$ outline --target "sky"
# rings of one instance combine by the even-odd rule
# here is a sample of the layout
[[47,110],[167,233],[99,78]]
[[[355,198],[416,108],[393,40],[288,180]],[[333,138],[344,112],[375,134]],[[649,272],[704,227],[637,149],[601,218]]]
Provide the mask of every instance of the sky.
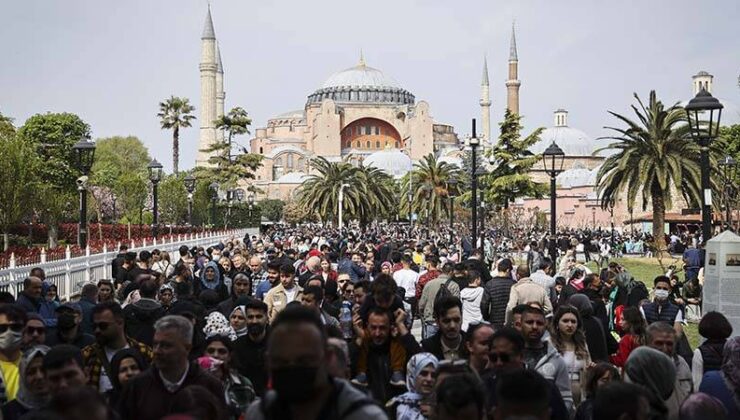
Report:
[[[213,0],[210,5],[225,70],[226,109],[243,106],[253,119],[252,133],[277,114],[303,108],[307,97],[333,73],[357,64],[361,49],[368,65],[383,70],[419,99],[429,102],[434,120],[452,124],[459,135],[470,133],[471,118],[480,118],[479,98],[483,57],[487,56],[492,98],[492,124],[502,120],[506,97],[505,85],[511,26],[516,21],[519,67],[521,112],[525,131],[553,124],[553,110],[563,107],[569,111],[569,124],[595,138],[609,133],[602,127],[618,123],[607,112],[629,113],[635,92],[645,99],[653,88],[666,104],[692,97],[691,76],[703,69],[714,75],[714,95],[738,104],[740,100],[740,8],[737,0],[699,2],[694,0],[550,1],[507,1],[377,0],[362,2],[347,0]],[[139,137],[168,172],[171,168],[171,132],[159,129],[158,103],[171,95],[187,97],[200,113],[199,83],[200,39],[208,3],[204,0],[129,0],[118,2],[94,0],[17,0],[3,2],[0,18],[0,39],[5,39],[0,70],[0,113],[14,118],[17,126],[36,113],[73,112],[91,125],[93,138],[133,135]],[[197,119],[193,127],[181,130],[180,169],[194,166],[199,129]]]

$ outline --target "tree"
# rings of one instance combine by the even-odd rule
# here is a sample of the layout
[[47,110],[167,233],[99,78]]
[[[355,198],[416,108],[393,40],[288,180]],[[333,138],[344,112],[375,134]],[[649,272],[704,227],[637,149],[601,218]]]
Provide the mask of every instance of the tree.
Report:
[[159,184],[158,189],[158,206],[160,222],[166,224],[181,224],[186,220],[188,207],[187,192],[184,183],[185,173],[167,175]]
[[288,201],[283,208],[283,222],[293,225],[300,223],[306,222],[311,220],[311,212],[305,206],[301,205],[299,201]]
[[191,127],[191,121],[197,118],[191,113],[196,109],[189,103],[189,99],[177,97],[173,95],[168,99],[159,103],[160,112],[156,115],[160,118],[161,129],[172,129],[173,133],[173,173],[178,174],[179,158],[179,134],[180,128],[184,128]]
[[740,161],[740,124],[734,124],[736,125],[726,126],[720,127],[719,132],[719,137],[723,140],[727,147],[726,149],[726,153],[732,156],[736,161]]
[[0,112],[0,137],[7,136],[11,136],[15,134],[16,130],[13,124],[13,119],[5,116]]
[[9,245],[8,228],[13,225],[20,222],[24,215],[29,213],[29,203],[34,201],[34,192],[37,191],[39,179],[37,175],[37,171],[41,163],[36,154],[35,148],[31,145],[8,131],[0,131],[0,177],[3,181],[0,185],[0,227],[3,233],[3,249],[7,250]]
[[[414,164],[414,169],[402,179],[401,191],[412,191],[411,211],[418,214],[424,214],[433,223],[437,223],[449,210],[449,196],[459,194],[459,184],[451,185],[449,181],[454,179],[459,182],[461,175],[460,170],[455,166],[437,160],[434,154],[429,154],[420,161]],[[402,194],[401,201],[403,206],[408,209],[408,201],[407,194]]]
[[149,194],[149,182],[143,174],[129,172],[123,174],[115,185],[114,192],[119,199],[118,201],[122,208],[123,217],[121,223],[136,223],[140,224],[144,221],[143,217],[143,213]]
[[248,125],[251,125],[251,120],[245,110],[240,107],[235,107],[229,111],[229,113],[218,118],[215,122],[216,128],[224,131],[227,135],[225,142],[228,146],[228,152],[226,157],[230,160],[233,149],[233,145],[232,141],[234,136],[241,135],[249,133]]
[[260,201],[258,205],[261,210],[261,214],[266,217],[269,221],[276,222],[281,221],[283,214],[283,209],[285,204],[282,200],[276,199],[265,199]]
[[[652,231],[658,258],[666,251],[664,224],[666,209],[673,206],[675,191],[679,191],[687,202],[700,202],[700,185],[699,146],[691,138],[685,110],[677,104],[667,108],[657,99],[655,91],[651,91],[647,106],[634,94],[639,106],[631,105],[637,118],[636,122],[612,111],[608,112],[624,124],[626,128],[606,127],[618,134],[602,138],[615,141],[607,146],[596,151],[611,150],[616,152],[607,158],[597,174],[597,190],[602,208],[607,209],[610,202],[616,201],[620,197],[625,197],[628,208],[633,208],[637,197],[641,194],[643,211],[652,203]],[[715,142],[714,149],[709,156],[716,164],[719,142]]]

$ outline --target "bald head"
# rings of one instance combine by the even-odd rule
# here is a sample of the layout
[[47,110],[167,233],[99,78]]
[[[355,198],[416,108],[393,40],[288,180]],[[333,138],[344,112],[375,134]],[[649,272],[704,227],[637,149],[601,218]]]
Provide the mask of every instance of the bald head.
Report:
[[308,269],[312,272],[317,272],[320,268],[321,258],[317,256],[310,256],[306,261],[306,265]]
[[249,261],[249,266],[252,272],[256,272],[255,273],[260,271],[262,267],[262,259],[258,256],[252,256]]

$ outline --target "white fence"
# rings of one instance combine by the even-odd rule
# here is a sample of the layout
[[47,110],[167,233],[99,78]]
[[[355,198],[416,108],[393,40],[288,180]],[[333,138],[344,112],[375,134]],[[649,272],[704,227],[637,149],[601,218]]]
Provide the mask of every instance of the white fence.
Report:
[[[78,293],[85,283],[111,278],[112,264],[118,253],[118,249],[96,254],[90,254],[88,249],[88,255],[38,264],[32,264],[0,270],[0,291],[6,291],[16,296],[22,289],[23,280],[28,276],[31,269],[38,266],[43,269],[46,275],[46,280],[56,285],[60,299],[67,300]],[[144,242],[142,246],[128,249],[130,251],[137,252],[145,249],[150,250],[156,249],[169,252],[171,259],[171,263],[175,264],[180,258],[178,250],[180,246],[186,245],[190,248],[202,246],[207,247],[232,238],[242,238],[248,230],[233,230],[225,232],[209,232],[186,235],[180,235],[179,240],[154,242],[150,244]]]

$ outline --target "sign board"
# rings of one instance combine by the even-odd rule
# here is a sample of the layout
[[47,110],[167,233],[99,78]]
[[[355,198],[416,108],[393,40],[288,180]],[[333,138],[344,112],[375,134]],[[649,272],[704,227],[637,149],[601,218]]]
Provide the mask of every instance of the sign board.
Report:
[[707,242],[704,272],[703,299],[703,314],[713,310],[722,313],[729,321],[733,328],[733,336],[740,335],[740,237],[730,231],[725,231]]

